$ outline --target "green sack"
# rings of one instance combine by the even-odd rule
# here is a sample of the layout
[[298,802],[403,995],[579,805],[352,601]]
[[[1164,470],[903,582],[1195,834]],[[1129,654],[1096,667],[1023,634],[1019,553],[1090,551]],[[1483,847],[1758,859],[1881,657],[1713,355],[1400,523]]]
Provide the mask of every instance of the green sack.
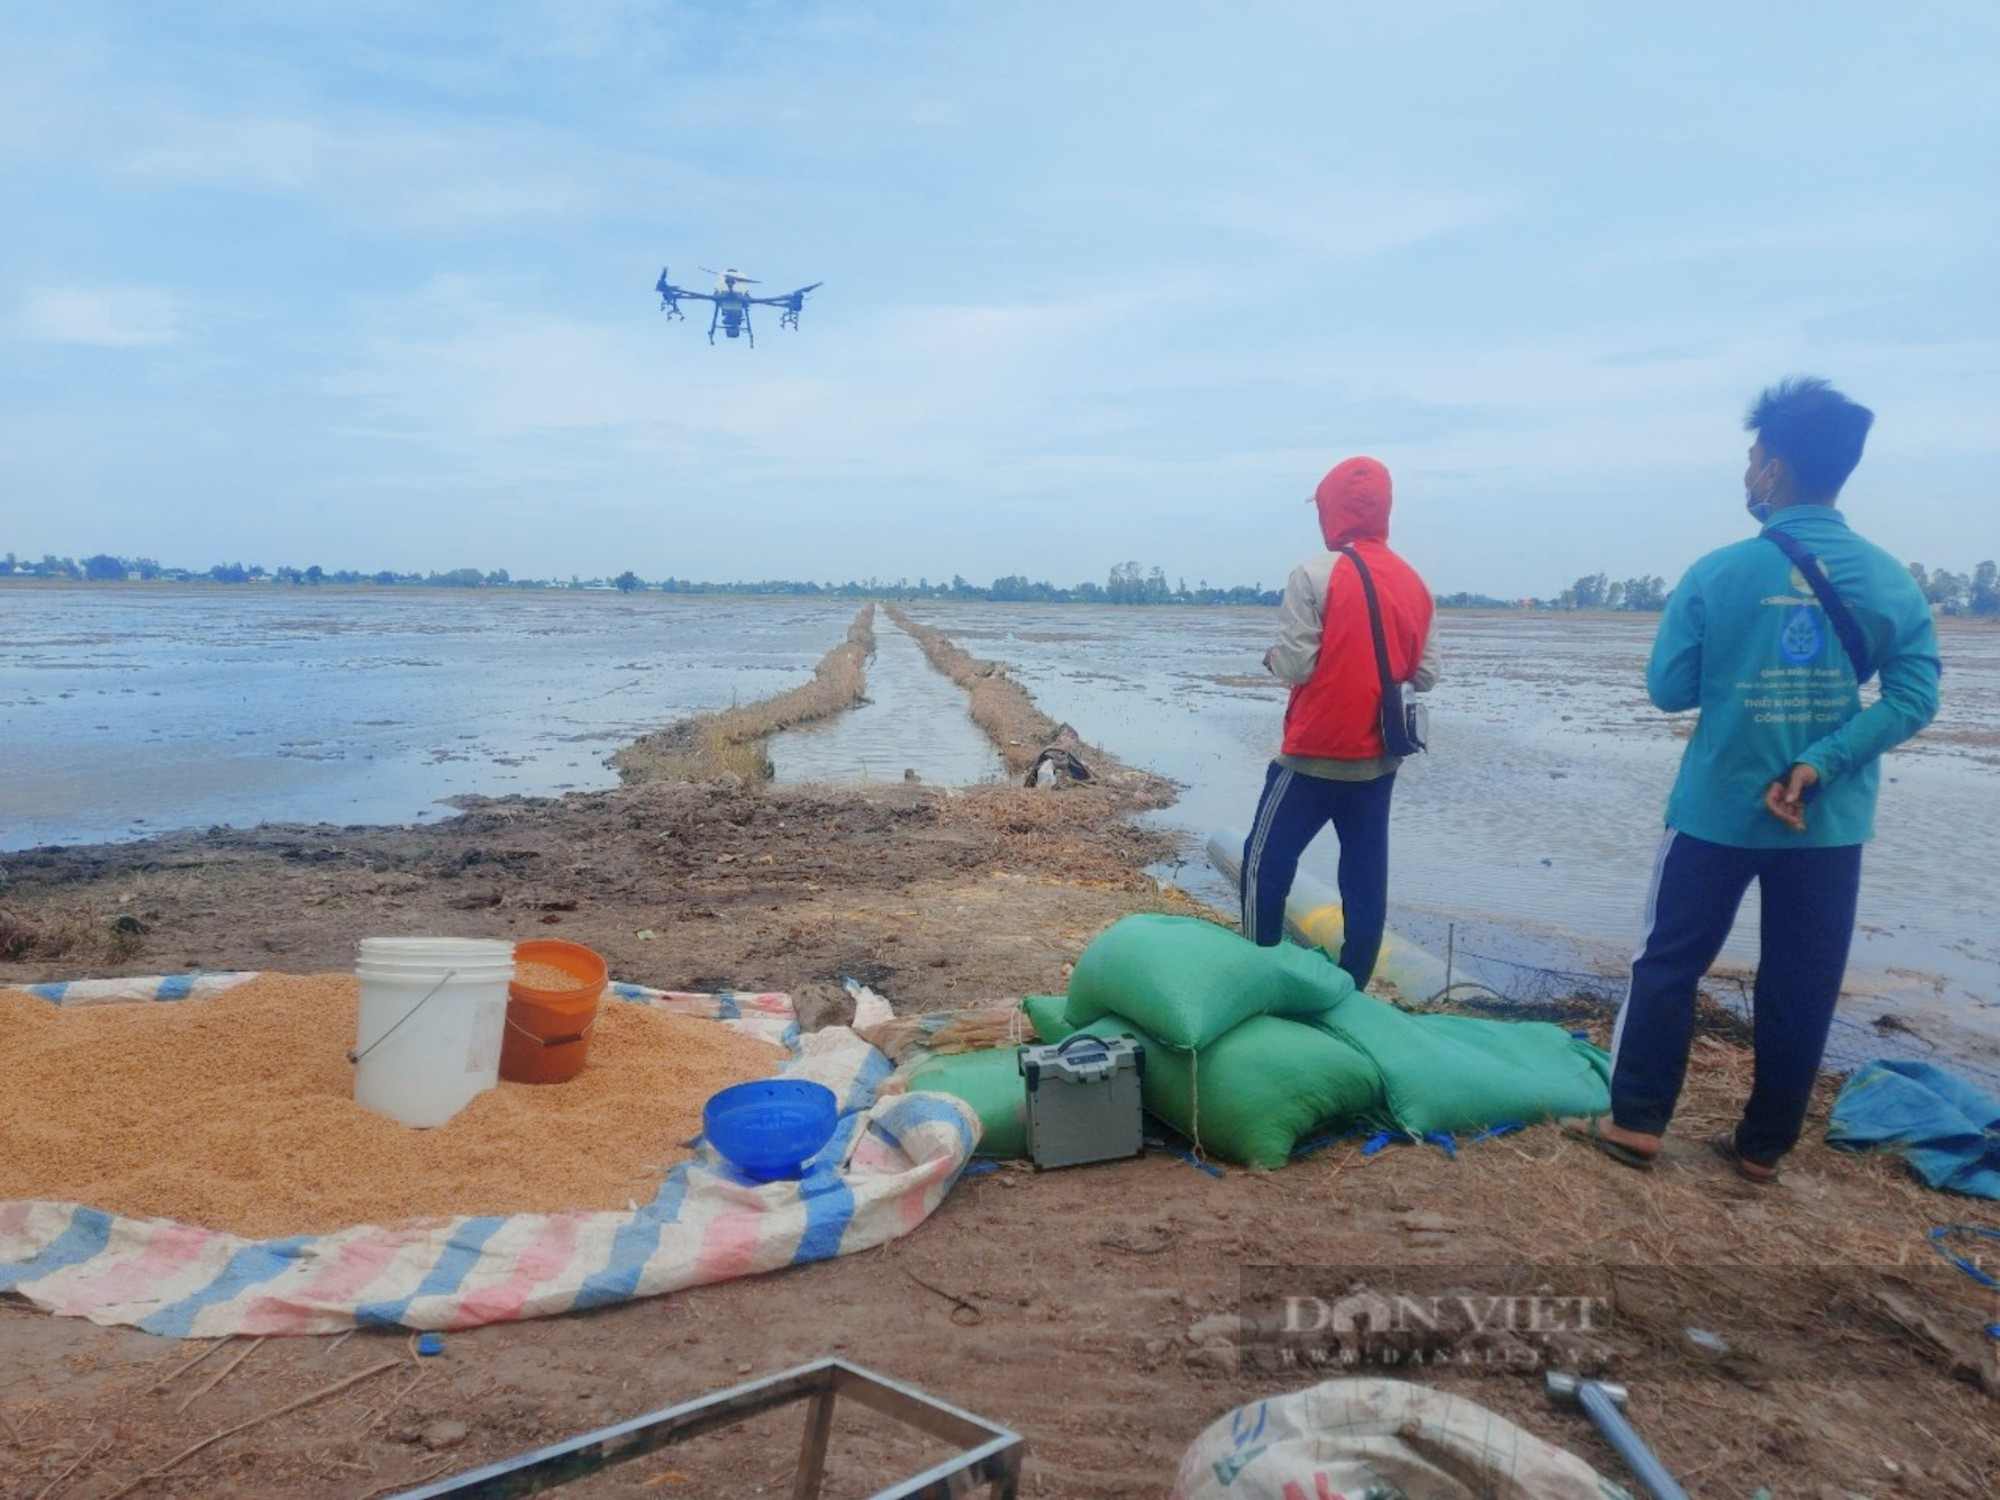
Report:
[[1096,938],[1076,960],[1068,989],[1066,1020],[1074,1027],[1085,1027],[1108,1015],[1120,1016],[1169,1049],[1186,1052],[1203,1048],[1250,1017],[1271,1015],[1310,1023],[1333,1009],[1353,988],[1351,979],[1322,952],[1286,943],[1264,949],[1225,927],[1198,918],[1143,912],[1121,919]]
[[1362,1052],[1317,1028],[1276,1017],[1252,1017],[1197,1052],[1179,1052],[1154,1045],[1132,1024],[1114,1015],[1082,1029],[1105,1039],[1129,1033],[1148,1046],[1142,1096],[1146,1109],[1212,1156],[1255,1167],[1273,1168],[1285,1165],[1298,1141],[1328,1123],[1378,1113],[1382,1095],[1376,1068]]
[[1042,1043],[1059,1043],[1076,1029],[1066,1019],[1067,998],[1063,996],[1029,996],[1023,999],[1021,1007]]
[[1609,1111],[1610,1062],[1607,1054],[1550,1023],[1495,1020],[1455,1015],[1407,1013],[1363,993],[1346,997],[1321,1025],[1369,1055],[1381,1073],[1388,1117],[1396,1127],[1416,1135],[1481,1129],[1498,1124],[1534,1122],[1559,1115],[1595,1116]]
[[989,1158],[1020,1158],[1028,1156],[1025,1083],[1018,1070],[1018,1047],[1011,1046],[964,1053],[933,1056],[914,1066],[907,1074],[908,1090],[946,1093],[968,1104],[980,1121],[981,1133],[974,1155]]

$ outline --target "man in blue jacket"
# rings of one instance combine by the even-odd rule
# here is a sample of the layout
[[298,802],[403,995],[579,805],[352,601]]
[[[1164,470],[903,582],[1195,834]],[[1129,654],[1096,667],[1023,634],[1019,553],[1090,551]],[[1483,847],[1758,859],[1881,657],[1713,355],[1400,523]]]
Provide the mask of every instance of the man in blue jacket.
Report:
[[[1683,1083],[1692,1037],[1697,984],[1720,953],[1750,881],[1759,883],[1762,914],[1754,1002],[1755,1081],[1740,1124],[1718,1147],[1745,1179],[1770,1183],[1801,1132],[1841,985],[1854,923],[1863,844],[1873,837],[1880,755],[1919,732],[1936,714],[1940,663],[1931,613],[1905,566],[1852,532],[1834,502],[1859,460],[1874,415],[1819,379],[1801,378],[1767,389],[1750,410],[1746,507],[1764,528],[1759,536],[1713,552],[1694,563],[1669,599],[1647,670],[1648,696],[1662,711],[1700,710],[1667,806],[1641,943],[1614,1033],[1610,1117],[1563,1124],[1627,1166],[1648,1167],[1658,1155]],[[1864,709],[1858,684],[1879,673],[1880,697]]]

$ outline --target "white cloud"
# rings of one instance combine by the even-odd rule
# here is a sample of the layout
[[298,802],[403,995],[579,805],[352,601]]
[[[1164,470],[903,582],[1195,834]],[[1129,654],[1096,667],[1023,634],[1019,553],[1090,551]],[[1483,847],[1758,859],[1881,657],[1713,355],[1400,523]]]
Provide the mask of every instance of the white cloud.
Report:
[[[1145,8],[711,4],[706,0],[534,0],[477,10],[300,0],[276,20],[230,5],[167,25],[128,5],[25,9],[0,53],[0,196],[22,203],[21,232],[0,237],[0,481],[75,496],[75,510],[227,492],[270,497],[230,521],[269,560],[337,514],[356,560],[443,566],[421,528],[488,538],[507,567],[541,566],[549,504],[573,508],[575,566],[670,514],[647,574],[830,568],[1093,572],[1128,556],[1229,579],[1288,556],[1309,513],[1296,498],[1334,456],[1376,451],[1406,485],[1411,542],[1465,586],[1546,590],[1585,568],[1661,571],[1709,542],[1741,468],[1737,415],[1759,383],[1795,369],[1828,373],[1883,413],[1863,480],[1910,491],[1911,557],[1945,558],[1994,484],[1993,210],[1965,192],[1996,117],[1975,88],[1938,89],[1936,47],[1904,26],[1831,30],[1819,66],[1887,51],[1899,70],[1808,139],[1785,130],[1796,97],[1682,23],[1524,26],[1509,7],[1264,7],[1159,27]],[[644,294],[657,266],[739,256],[784,282],[826,279],[797,334],[760,309],[756,350],[706,338],[706,308],[668,325]],[[1709,67],[1694,97],[1677,85],[1694,57]],[[1970,81],[1977,48],[1942,62]],[[1729,143],[1767,141],[1754,163]]]
[[141,287],[69,288],[48,288],[30,294],[21,308],[20,323],[23,334],[32,339],[55,343],[124,348],[172,343],[182,335],[182,314],[179,300],[167,292]]
[[581,136],[535,121],[440,121],[395,111],[335,110],[316,118],[282,113],[208,111],[136,104],[138,144],[104,143],[99,158],[114,183],[156,195],[211,188],[307,204],[343,224],[392,235],[460,234],[499,227],[561,227],[595,220],[638,203],[701,201],[712,211],[745,197],[745,189],[676,162],[669,156]]
[[1931,256],[1961,237],[1991,238],[1995,216],[1983,204],[1949,205],[1889,200],[1846,213],[1789,216],[1782,219],[1688,226],[1673,232],[1629,233],[1575,263],[1577,275],[1592,275],[1639,266],[1792,260],[1824,254],[1826,246],[1838,244],[1848,262],[1869,255],[1902,257]]
[[311,181],[325,153],[325,132],[304,122],[276,117],[203,118],[178,111],[161,111],[150,121],[147,139],[115,159],[117,171],[150,187],[216,187],[295,191]]
[[1327,186],[1228,192],[1206,201],[1201,215],[1220,227],[1319,256],[1342,260],[1362,260],[1491,221],[1507,212],[1507,204],[1497,197],[1457,193],[1392,193]]
[[1047,411],[1088,384],[1087,356],[1113,326],[1168,306],[1183,291],[1170,283],[1133,285],[1051,301],[902,306],[836,332],[809,316],[803,333],[780,332],[772,309],[758,309],[759,349],[706,340],[705,308],[692,304],[686,320],[593,321],[535,311],[500,285],[456,276],[438,278],[417,295],[369,306],[363,333],[344,369],[325,383],[330,393],[360,401],[371,425],[405,426],[456,447],[594,431],[647,453],[728,455],[727,463],[803,474],[864,465],[879,472],[936,472],[969,448],[1012,447],[1024,430],[1047,431]]

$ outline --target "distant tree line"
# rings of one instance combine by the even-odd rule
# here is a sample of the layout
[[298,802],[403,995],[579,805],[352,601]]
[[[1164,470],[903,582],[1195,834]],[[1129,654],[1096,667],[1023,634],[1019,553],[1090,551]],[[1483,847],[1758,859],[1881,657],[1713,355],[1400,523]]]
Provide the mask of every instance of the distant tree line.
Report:
[[272,569],[237,562],[219,563],[203,571],[163,566],[151,558],[122,558],[102,553],[79,560],[47,554],[38,562],[23,559],[10,552],[0,557],[0,577],[63,579],[94,582],[141,581],[288,584],[314,586],[322,584],[447,586],[470,587],[511,585],[506,569],[489,572],[469,568],[440,573],[361,572],[353,570],[325,570],[316,564],[302,569],[285,565]]
[[[946,581],[871,578],[840,584],[784,581],[714,584],[669,577],[656,586],[664,592],[694,594],[774,594],[1006,602],[1215,605],[1278,604],[1282,594],[1259,585],[1212,587],[1203,579],[1191,590],[1183,578],[1170,585],[1159,566],[1145,573],[1136,561],[1114,565],[1105,584],[1088,581],[1065,587],[1016,575],[998,577],[988,586],[975,585],[958,574]],[[652,587],[628,572],[613,582],[627,591]]]
[[516,579],[505,570],[484,571],[469,567],[440,572],[361,571],[219,563],[204,570],[165,567],[149,558],[124,558],[102,554],[78,560],[50,554],[35,562],[8,553],[0,558],[0,577],[59,579],[94,582],[147,581],[307,586],[350,585],[536,589],[655,590],[672,594],[931,599],[1076,603],[1224,605],[1279,603],[1280,593],[1257,585],[1212,587],[1204,580],[1191,590],[1183,579],[1171,585],[1159,566],[1145,572],[1136,561],[1114,565],[1105,584],[1085,581],[1066,588],[1012,574],[983,587],[956,575],[948,582],[871,577],[842,583],[790,580],[714,583],[671,577],[653,583],[628,570],[612,578]]
[[[1652,612],[1663,611],[1670,591],[1662,577],[1649,575],[1615,582],[1602,572],[1582,577],[1551,599],[1504,600],[1481,594],[1463,593],[1440,596],[1437,603],[1444,608],[1525,608],[1568,611],[1581,610]],[[1912,576],[1930,604],[1941,614],[1988,616],[2000,614],[2000,567],[1993,561],[1980,562],[1969,575],[1940,570],[1932,573],[1919,563],[1908,564]]]
[[1668,591],[1663,577],[1647,576],[1612,582],[1605,573],[1584,576],[1552,598],[1502,599],[1478,593],[1461,593],[1439,596],[1437,603],[1444,609],[1482,609],[1505,608],[1569,611],[1590,610],[1657,612],[1663,609]]
[[1966,614],[1990,616],[2000,613],[2000,569],[1993,560],[1980,562],[1969,576],[1942,570],[1929,573],[1921,563],[1909,563],[1910,574],[1933,607],[1948,615]]
[[1664,578],[1657,576],[1642,576],[1622,581],[1613,581],[1603,572],[1582,577],[1558,595],[1551,607],[1561,609],[1657,612],[1664,609],[1668,590]]
[[[1104,584],[1088,581],[1065,587],[1010,574],[981,587],[956,574],[948,581],[869,578],[841,583],[788,580],[714,583],[671,577],[651,583],[628,570],[612,578],[515,579],[504,569],[459,568],[442,572],[357,571],[219,563],[199,571],[164,566],[152,559],[95,555],[79,560],[47,554],[33,562],[9,552],[0,557],[0,576],[101,582],[140,581],[302,586],[347,585],[536,589],[655,590],[671,594],[865,598],[1140,605],[1276,605],[1282,594],[1258,585],[1212,586],[1203,579],[1191,590],[1183,577],[1170,583],[1159,566],[1144,571],[1136,561],[1115,565]],[[1550,599],[1501,598],[1469,591],[1440,596],[1437,604],[1446,609],[1520,608],[1565,611],[1592,610],[1658,612],[1669,595],[1665,579],[1655,575],[1614,581],[1602,572],[1580,578]],[[1932,606],[1945,615],[2000,615],[2000,569],[1989,559],[1966,574],[1910,563],[1910,573]]]

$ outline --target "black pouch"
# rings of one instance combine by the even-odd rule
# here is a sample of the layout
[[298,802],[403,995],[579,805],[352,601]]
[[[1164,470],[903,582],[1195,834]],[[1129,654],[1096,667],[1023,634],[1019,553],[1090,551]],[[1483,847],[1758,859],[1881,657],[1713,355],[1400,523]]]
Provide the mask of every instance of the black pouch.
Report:
[[1381,729],[1387,753],[1392,756],[1405,757],[1427,750],[1428,714],[1426,706],[1404,695],[1404,684],[1386,683],[1383,690]]

